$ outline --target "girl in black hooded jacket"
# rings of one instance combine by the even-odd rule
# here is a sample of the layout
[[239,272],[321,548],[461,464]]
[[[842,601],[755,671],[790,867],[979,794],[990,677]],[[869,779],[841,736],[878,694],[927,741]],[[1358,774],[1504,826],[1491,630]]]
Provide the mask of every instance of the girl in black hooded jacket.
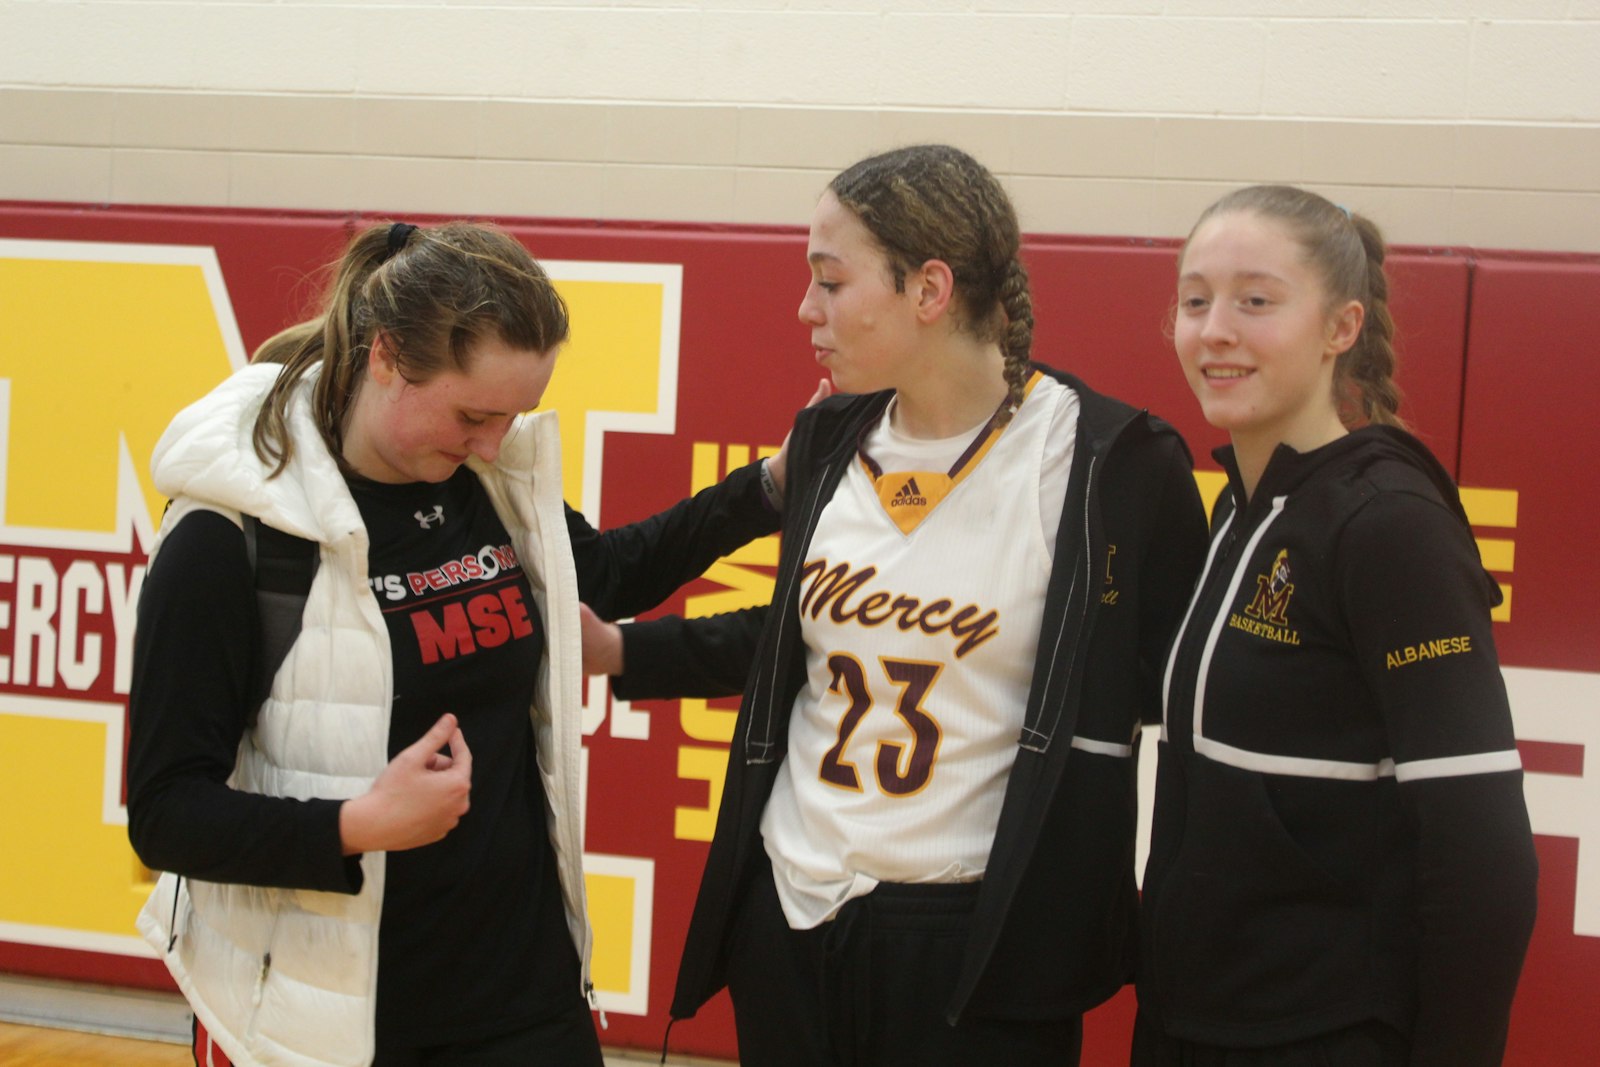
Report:
[[1266,1067],[1280,1065],[1498,1065],[1535,907],[1536,864],[1509,708],[1495,653],[1489,612],[1501,595],[1482,567],[1454,484],[1425,448],[1399,426],[1382,239],[1371,222],[1304,190],[1266,185],[1230,193],[1202,215],[1180,258],[1174,339],[1181,364],[1209,422],[1230,431],[1231,445],[1216,452],[1230,482],[1214,512],[1211,553],[1165,668],[1163,733],[1151,855],[1144,882],[1140,1011],[1132,1058],[1137,1067]]

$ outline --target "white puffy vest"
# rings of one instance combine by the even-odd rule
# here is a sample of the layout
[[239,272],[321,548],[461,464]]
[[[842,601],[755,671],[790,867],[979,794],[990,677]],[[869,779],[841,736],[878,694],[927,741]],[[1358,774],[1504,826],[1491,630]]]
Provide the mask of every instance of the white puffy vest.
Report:
[[[287,470],[270,480],[250,441],[255,414],[279,367],[251,365],[178,415],[156,446],[152,463],[156,489],[174,500],[150,554],[183,515],[196,508],[257,515],[265,524],[320,543],[321,562],[305,606],[302,632],[279,670],[255,728],[243,737],[230,786],[273,796],[340,799],[362,795],[386,765],[393,676],[388,632],[367,581],[368,539],[359,511],[310,417],[311,375],[299,384],[286,421],[297,446]],[[385,854],[363,855],[364,885],[359,895],[200,882],[164,873],[138,919],[139,930],[163,958],[200,1021],[238,1067],[362,1067],[373,1058],[378,936],[385,877]],[[588,989],[591,940],[581,865],[582,841],[580,778],[581,667],[576,578],[562,502],[558,428],[554,412],[519,418],[493,467],[471,461],[520,555],[549,638],[531,710],[568,924]]]

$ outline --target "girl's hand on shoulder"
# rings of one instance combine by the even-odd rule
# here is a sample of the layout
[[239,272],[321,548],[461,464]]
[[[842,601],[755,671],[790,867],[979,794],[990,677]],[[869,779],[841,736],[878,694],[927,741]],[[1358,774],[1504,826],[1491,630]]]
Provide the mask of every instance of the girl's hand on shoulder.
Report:
[[[778,452],[767,460],[767,468],[780,492],[786,491],[786,460],[789,441],[793,429],[786,435]],[[806,408],[814,406],[835,393],[835,391],[830,378],[821,378],[818,382],[817,388],[804,406]]]
[[340,834],[345,856],[370,851],[400,851],[434,843],[454,829],[469,808],[472,758],[455,716],[447,713],[419,740],[395,756],[366,793],[343,804],[340,809]]

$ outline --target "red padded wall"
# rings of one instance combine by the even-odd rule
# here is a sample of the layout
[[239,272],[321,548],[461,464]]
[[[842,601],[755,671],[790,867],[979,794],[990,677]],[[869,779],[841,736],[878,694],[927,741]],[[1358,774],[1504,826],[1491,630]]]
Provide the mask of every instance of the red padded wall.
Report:
[[1593,1010],[1593,992],[1600,987],[1600,700],[1600,561],[1590,552],[1600,520],[1595,492],[1600,483],[1600,377],[1596,344],[1600,334],[1600,263],[1593,258],[1484,257],[1475,266],[1467,360],[1460,477],[1461,484],[1516,490],[1515,525],[1479,531],[1514,543],[1513,566],[1496,574],[1511,591],[1511,617],[1495,626],[1502,662],[1536,672],[1508,671],[1540,856],[1540,911],[1513,1021],[1509,1063],[1536,1065],[1600,1063],[1600,1015]]
[[[1520,510],[1514,531],[1479,531],[1516,541],[1512,619],[1497,630],[1505,664],[1575,672],[1583,683],[1600,671],[1600,569],[1583,550],[1595,526],[1587,490],[1596,482],[1600,381],[1590,357],[1600,330],[1600,263],[1535,257],[1475,260],[1462,252],[1405,250],[1390,259],[1408,419],[1465,484],[1519,492]],[[794,317],[807,277],[803,232],[784,228],[706,228],[506,220],[539,257],[551,259],[682,264],[682,312],[676,433],[666,436],[612,432],[606,442],[600,519],[610,525],[647,515],[684,495],[695,442],[775,445],[818,377],[805,330]],[[1202,422],[1163,333],[1175,269],[1176,243],[1035,237],[1025,251],[1035,288],[1036,356],[1176,423],[1206,468],[1219,436]],[[315,292],[306,278],[336,253],[357,218],[343,215],[0,204],[0,237],[214,246],[247,350],[296,317]],[[705,783],[679,778],[675,761],[684,741],[675,702],[645,703],[654,724],[649,742],[619,740],[603,729],[586,741],[590,753],[589,850],[655,860],[649,1014],[611,1014],[607,1042],[659,1048],[668,996],[706,846],[673,838],[673,808],[704,803]],[[1535,1065],[1600,1062],[1600,1025],[1568,1007],[1571,997],[1600,986],[1600,936],[1573,933],[1575,910],[1600,892],[1577,877],[1581,828],[1540,836],[1543,912],[1517,1011],[1510,1064]],[[166,984],[159,963],[56,948],[0,944],[0,969],[127,984]],[[1132,999],[1126,992],[1088,1021],[1085,1064],[1123,1063]],[[731,1018],[721,997],[700,1018],[673,1030],[674,1050],[722,1056],[733,1052]],[[1525,749],[1531,768],[1583,785],[1583,745],[1532,735]]]

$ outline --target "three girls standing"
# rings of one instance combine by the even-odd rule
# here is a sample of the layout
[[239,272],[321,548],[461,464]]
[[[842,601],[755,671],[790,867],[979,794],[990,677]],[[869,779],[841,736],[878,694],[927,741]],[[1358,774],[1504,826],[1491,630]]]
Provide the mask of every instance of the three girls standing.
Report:
[[[1517,760],[1487,618],[1493,597],[1449,479],[1409,436],[1384,426],[1394,411],[1381,241],[1367,223],[1296,190],[1247,190],[1208,211],[1181,257],[1176,346],[1207,417],[1234,437],[1209,559],[1186,451],[1168,426],[1030,361],[1032,314],[1014,210],[991,174],[958,150],[925,145],[863,160],[834,179],[813,217],[802,320],[842,395],[801,414],[793,434],[776,599],[767,610],[698,625],[648,624],[628,630],[624,694],[706,685],[745,689],[722,807],[673,1002],[682,1017],[729,984],[745,1064],[1056,1064],[1076,1059],[1082,1013],[1124,984],[1134,966],[1133,757],[1140,720],[1165,723],[1156,829],[1145,890],[1137,1064],[1496,1063],[1532,913],[1533,859]],[[566,330],[565,313],[536,264],[493,233],[388,229],[355,242],[327,313],[283,341],[285,371],[252,368],[177,420],[157,455],[159,484],[176,498],[141,601],[129,829],[150,863],[172,869],[141,922],[216,1037],[243,1062],[593,1062],[597,1053],[580,990],[586,944],[575,816],[575,595],[581,588],[609,616],[631,613],[764,525],[754,473],[622,546],[573,524],[554,489],[552,426],[516,415],[537,403]],[[254,599],[240,516],[319,542],[324,563],[298,644],[260,709],[249,706]],[[487,547],[521,563],[494,592],[507,636],[457,661],[382,578],[433,571]],[[484,992],[464,999],[476,1018],[433,1016],[442,967]],[[532,971],[483,969],[512,937]]]

